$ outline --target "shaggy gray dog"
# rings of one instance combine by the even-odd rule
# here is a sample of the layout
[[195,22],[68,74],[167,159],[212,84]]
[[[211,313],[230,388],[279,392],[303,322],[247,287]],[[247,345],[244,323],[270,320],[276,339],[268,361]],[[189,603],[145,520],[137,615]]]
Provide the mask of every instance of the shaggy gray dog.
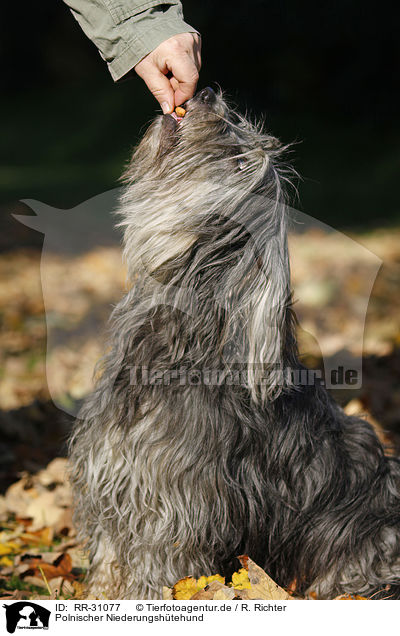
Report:
[[162,584],[171,585],[185,575],[229,574],[237,568],[236,555],[246,553],[284,587],[295,581],[298,594],[313,590],[323,599],[345,592],[398,594],[400,570],[400,468],[397,460],[386,456],[371,427],[364,420],[346,416],[319,383],[296,384],[294,371],[302,369],[298,360],[291,297],[283,186],[286,176],[278,161],[282,151],[279,142],[233,111],[210,89],[205,89],[187,103],[187,113],[181,121],[169,115],[156,117],[137,149],[125,176],[127,185],[119,211],[125,232],[124,247],[132,287],[112,313],[110,348],[103,361],[95,391],[87,401],[76,424],[71,443],[71,476],[76,502],[76,524],[90,551],[89,592],[101,598],[160,598]]

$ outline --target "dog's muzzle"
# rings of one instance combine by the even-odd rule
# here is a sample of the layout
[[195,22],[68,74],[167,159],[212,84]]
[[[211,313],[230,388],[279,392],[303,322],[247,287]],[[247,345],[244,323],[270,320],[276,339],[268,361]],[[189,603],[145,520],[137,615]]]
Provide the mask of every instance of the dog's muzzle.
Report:
[[194,100],[189,100],[195,102],[199,102],[210,105],[214,104],[216,100],[216,95],[214,91],[211,87],[206,87],[197,93],[193,99]]
[[[160,153],[163,154],[167,152],[174,144],[176,140],[176,135],[180,121],[175,116],[170,114],[164,114],[162,120],[162,132],[160,146]],[[206,87],[198,92],[194,97],[190,99],[182,105],[188,112],[195,108],[207,107],[210,108],[216,103],[217,95],[211,87]]]
[[[197,108],[205,105],[206,106],[210,107],[214,105],[217,99],[217,95],[211,87],[206,87],[200,91],[192,98],[186,101],[182,106],[185,110],[189,111],[193,109],[193,108]],[[167,114],[163,116],[166,123],[166,127],[172,130],[176,127],[176,125],[179,121],[174,114]]]

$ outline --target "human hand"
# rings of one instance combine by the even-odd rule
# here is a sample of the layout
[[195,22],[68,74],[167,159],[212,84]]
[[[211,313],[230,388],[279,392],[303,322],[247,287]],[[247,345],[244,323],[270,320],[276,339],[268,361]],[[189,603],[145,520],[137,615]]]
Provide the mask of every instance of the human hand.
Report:
[[197,85],[201,63],[201,40],[199,35],[195,33],[180,33],[164,41],[155,49],[141,60],[135,67],[135,71],[145,82],[151,92],[160,104],[164,114],[170,113],[178,106],[193,96]]

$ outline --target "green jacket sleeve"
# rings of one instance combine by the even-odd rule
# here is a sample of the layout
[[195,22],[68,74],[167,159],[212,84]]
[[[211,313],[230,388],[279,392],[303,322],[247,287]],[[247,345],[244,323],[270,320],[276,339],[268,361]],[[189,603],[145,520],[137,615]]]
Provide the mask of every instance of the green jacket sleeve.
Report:
[[145,56],[153,50],[163,41],[179,33],[197,31],[184,22],[181,2],[176,0],[64,0],[87,36],[91,39],[98,49],[102,58],[107,62],[109,70],[115,82],[125,75]]

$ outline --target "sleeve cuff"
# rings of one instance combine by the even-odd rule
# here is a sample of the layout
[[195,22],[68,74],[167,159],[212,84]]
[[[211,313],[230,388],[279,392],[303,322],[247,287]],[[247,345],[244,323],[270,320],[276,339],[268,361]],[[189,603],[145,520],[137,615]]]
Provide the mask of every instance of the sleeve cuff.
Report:
[[[108,63],[108,68],[114,81],[117,82],[130,72],[141,60],[164,41],[175,35],[182,33],[198,33],[198,31],[180,19],[158,19],[156,24],[152,24],[152,28],[137,35],[127,42],[126,47],[118,56]],[[133,33],[136,29],[133,26]],[[125,25],[129,22],[128,20]]]

